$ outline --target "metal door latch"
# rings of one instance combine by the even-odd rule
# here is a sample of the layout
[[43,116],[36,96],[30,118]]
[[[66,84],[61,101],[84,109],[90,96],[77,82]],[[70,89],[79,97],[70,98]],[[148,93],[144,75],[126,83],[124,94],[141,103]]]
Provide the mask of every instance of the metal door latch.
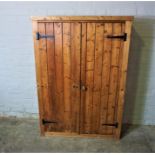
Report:
[[87,87],[83,85],[81,85],[81,89],[82,91],[86,91],[87,89]]
[[42,119],[42,123],[43,125],[53,123],[58,123],[55,121],[50,121]]
[[125,41],[127,40],[127,33],[123,33],[125,34],[117,36],[108,35],[107,38],[114,39],[118,39],[116,38],[121,39]]
[[118,128],[118,122],[117,122],[113,124],[109,124],[107,123],[101,125],[108,126],[112,126],[116,128]]
[[86,91],[87,89],[85,85],[77,85],[75,84],[74,83],[73,88],[78,88],[82,90],[82,91]]
[[42,38],[49,38],[54,39],[54,35],[41,35],[38,31],[36,34],[36,40],[38,40]]

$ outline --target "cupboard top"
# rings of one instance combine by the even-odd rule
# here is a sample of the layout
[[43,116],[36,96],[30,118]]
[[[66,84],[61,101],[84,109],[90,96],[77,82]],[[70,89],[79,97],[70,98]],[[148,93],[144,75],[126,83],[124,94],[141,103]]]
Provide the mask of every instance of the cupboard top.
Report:
[[41,21],[131,21],[133,20],[133,16],[32,16],[31,18],[32,20]]

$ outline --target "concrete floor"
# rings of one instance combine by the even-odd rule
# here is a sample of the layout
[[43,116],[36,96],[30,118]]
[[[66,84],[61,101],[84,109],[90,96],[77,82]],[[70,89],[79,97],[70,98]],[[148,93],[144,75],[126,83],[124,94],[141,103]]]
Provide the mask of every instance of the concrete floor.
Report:
[[30,118],[31,119],[7,118],[0,118],[0,152],[155,152],[155,126],[134,126],[126,127],[122,138],[120,141],[116,140],[109,139],[93,138],[83,138],[75,137],[77,138],[65,137],[47,137],[40,137],[38,124],[38,120]]

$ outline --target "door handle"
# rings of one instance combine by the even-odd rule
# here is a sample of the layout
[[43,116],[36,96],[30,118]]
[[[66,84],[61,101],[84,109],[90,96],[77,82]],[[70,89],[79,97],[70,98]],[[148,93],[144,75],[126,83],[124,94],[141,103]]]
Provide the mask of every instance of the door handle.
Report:
[[86,91],[87,90],[86,86],[82,85],[81,88],[82,91]]
[[79,90],[86,91],[87,89],[88,88],[84,85],[79,86],[79,85],[74,84],[72,87],[76,89],[81,89]]

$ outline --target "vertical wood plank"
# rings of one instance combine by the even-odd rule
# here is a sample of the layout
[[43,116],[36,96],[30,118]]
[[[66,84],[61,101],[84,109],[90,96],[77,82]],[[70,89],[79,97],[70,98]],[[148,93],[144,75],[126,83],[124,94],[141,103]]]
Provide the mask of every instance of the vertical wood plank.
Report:
[[63,94],[63,52],[62,45],[63,47],[62,42],[62,23],[54,23],[54,27],[55,41],[55,62],[56,78],[56,106],[55,104],[56,108],[55,107],[56,111],[56,115],[57,113],[56,117],[59,123],[58,122],[57,128],[58,126],[57,130],[59,131],[63,131],[64,127],[64,111]]
[[92,116],[93,100],[93,89],[94,73],[94,56],[95,40],[95,23],[87,23],[87,49],[86,66],[86,85],[87,89],[86,93],[85,108],[85,132],[87,133],[91,133],[92,123]]
[[105,36],[110,35],[112,35],[112,23],[105,23],[104,26],[104,44],[103,42],[104,46],[103,54],[102,65],[102,79],[101,86],[102,84],[101,97],[101,103],[100,110],[101,108],[100,117],[100,129],[99,129],[101,134],[106,134],[106,126],[101,125],[107,123],[106,119],[107,119],[108,102],[109,83],[110,76],[110,72],[111,58],[112,43],[111,39],[109,39]]
[[71,41],[70,23],[63,23],[63,58],[64,74],[64,78],[63,76],[64,80],[64,108],[65,116],[64,115],[65,122],[64,120],[65,124],[65,129],[67,132],[71,131],[71,50],[70,48],[71,44],[70,39]]
[[[124,42],[123,39],[120,44],[122,45],[120,45],[119,60],[119,67],[118,76],[117,85],[117,89],[115,103],[116,107],[115,105],[115,113],[114,122],[118,122],[117,119],[117,112],[118,104],[118,100],[119,94],[118,96],[119,92],[119,85],[120,81],[121,69],[122,60],[123,56],[122,58],[123,54],[123,50]],[[125,31],[125,25],[123,22],[121,25],[121,29],[122,35]],[[114,130],[113,131],[113,135],[117,134],[116,133],[116,129]]]
[[[48,119],[49,113],[50,113],[49,110],[49,98],[48,81],[48,69],[47,58],[47,54],[46,39],[41,39],[40,38],[39,43],[40,61],[39,59],[40,63],[40,71],[41,83],[40,87],[42,96],[43,110],[43,117],[44,119]],[[39,23],[38,28],[39,32],[41,35],[45,35],[46,32],[45,23]],[[48,126],[46,125],[44,125],[44,129],[47,130],[48,128]]]
[[103,23],[96,23],[96,31],[95,48],[95,52],[94,69],[94,78],[93,95],[93,102],[92,119],[92,132],[97,134],[99,132],[99,128],[100,124],[99,125],[100,117],[100,105],[101,87],[101,83],[102,75],[101,77],[102,69],[102,62],[103,46],[103,39],[104,41],[103,32],[104,28]]
[[[41,85],[44,86],[48,86],[48,77],[47,62],[47,53],[46,49],[47,51],[46,44],[46,39],[40,39],[39,42],[40,59],[41,75]],[[39,32],[41,35],[45,35],[46,31],[45,28],[45,23],[39,23]]]
[[[86,52],[87,48],[86,44],[87,34],[87,25],[86,23],[82,23],[82,36],[81,40],[82,38],[81,45],[81,85],[85,85],[86,81],[86,54],[87,54]],[[85,91],[81,91],[81,101],[80,116],[80,133],[84,133],[85,117],[85,97],[86,93]]]
[[[49,111],[48,114],[48,120],[55,121],[56,121],[55,114],[56,116],[56,111],[55,107],[56,101],[55,93],[56,89],[55,82],[56,84],[55,69],[55,60],[54,43],[54,39],[46,39],[47,49],[47,55],[48,77],[48,82],[49,98],[49,106],[46,106],[46,108],[50,108],[47,110]],[[52,23],[46,23],[46,35],[54,35],[54,24]],[[55,124],[47,124],[49,127],[48,131],[54,131],[55,129]]]
[[[115,110],[116,106],[115,108],[116,97],[117,87],[118,78],[119,64],[119,57],[121,41],[120,39],[113,39],[112,44],[112,51],[111,64],[110,68],[111,67],[110,79],[109,84],[110,84],[109,91],[108,104],[107,121],[107,123],[112,124],[116,123],[114,122]],[[113,26],[113,35],[120,35],[121,33],[121,23],[114,23]],[[108,127],[107,125],[107,134],[112,134],[113,132],[114,127]]]
[[[71,56],[71,70],[72,88],[71,100],[72,104],[72,132],[79,132],[79,120],[80,102],[80,67],[81,43],[81,24],[79,23],[71,23]],[[78,88],[73,88],[73,85],[76,85],[77,87]]]
[[124,42],[123,51],[121,68],[120,79],[119,88],[118,99],[117,116],[117,120],[119,124],[118,128],[116,129],[115,136],[116,138],[120,138],[121,129],[122,125],[122,118],[123,114],[124,100],[125,90],[126,82],[127,68],[128,64],[129,48],[130,43],[131,33],[132,22],[130,21],[126,21],[125,24],[125,33],[127,33],[127,40],[128,41]]
[[[49,60],[48,61],[49,57],[48,56],[49,52],[48,52],[49,50],[47,44],[48,46],[48,39],[45,39],[46,45],[46,51],[44,53],[45,59],[43,60],[45,60],[43,65],[44,65],[45,68],[43,68],[45,72],[44,74],[46,75],[45,79],[46,77],[47,86],[46,84],[45,88],[43,84],[43,88],[46,93],[46,99],[47,101],[45,107],[46,111],[45,109],[46,113],[46,119],[49,120],[52,118],[51,111],[51,107],[52,109],[51,104],[51,99],[50,92],[50,88],[49,84],[50,78],[49,74],[50,72],[49,65],[50,67]],[[44,34],[46,35],[48,30],[46,28],[47,28],[46,25],[48,24],[44,23],[45,24],[45,30]],[[46,130],[49,130],[50,129],[50,125],[49,127],[47,123],[46,128]]]
[[43,117],[43,107],[42,96],[40,87],[41,85],[41,81],[40,66],[40,61],[39,46],[39,41],[36,40],[36,34],[38,31],[38,25],[37,21],[33,21],[32,24],[33,32],[34,48],[35,56],[34,54],[35,58],[35,62],[36,74],[37,85],[38,99],[39,113],[40,125],[41,135],[44,135],[44,126],[42,125],[42,121],[41,121]]

